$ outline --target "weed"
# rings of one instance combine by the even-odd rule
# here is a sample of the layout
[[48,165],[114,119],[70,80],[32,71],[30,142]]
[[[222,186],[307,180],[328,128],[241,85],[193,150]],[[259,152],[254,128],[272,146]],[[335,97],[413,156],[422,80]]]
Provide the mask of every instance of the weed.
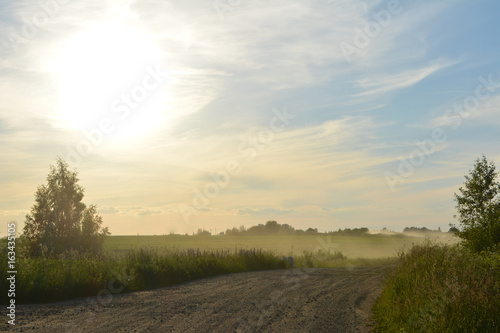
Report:
[[381,295],[374,308],[374,314],[377,330],[384,332],[500,332],[500,253],[488,252],[476,254],[458,245],[441,245],[428,243],[423,245],[416,245],[407,252],[401,252],[396,267],[389,275]]

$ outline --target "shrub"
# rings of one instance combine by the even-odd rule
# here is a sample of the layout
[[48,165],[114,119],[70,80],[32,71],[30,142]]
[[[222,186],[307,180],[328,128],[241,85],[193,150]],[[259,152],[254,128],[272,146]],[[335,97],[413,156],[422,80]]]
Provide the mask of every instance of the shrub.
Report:
[[374,308],[374,313],[377,329],[384,332],[494,332],[500,330],[500,253],[491,252],[480,255],[457,245],[449,246],[429,244],[415,246],[406,253],[401,253],[395,269],[389,275],[381,295]]

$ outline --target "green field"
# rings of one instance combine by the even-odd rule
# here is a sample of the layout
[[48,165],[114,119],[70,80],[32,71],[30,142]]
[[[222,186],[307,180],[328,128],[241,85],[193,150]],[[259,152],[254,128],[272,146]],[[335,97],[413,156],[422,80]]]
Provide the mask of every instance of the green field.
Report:
[[[301,255],[304,251],[313,252],[319,250],[335,252],[339,251],[349,258],[381,258],[394,257],[401,249],[410,247],[414,244],[422,244],[428,238],[422,237],[411,237],[399,235],[395,236],[388,236],[376,235],[361,237],[313,235],[236,236],[205,236],[166,235],[162,236],[108,236],[103,247],[108,251],[119,252],[143,248],[148,249],[153,249],[183,250],[187,249],[218,250],[251,249],[255,248],[271,251],[278,255]],[[448,243],[456,241],[449,234],[445,233],[433,238],[438,241]]]

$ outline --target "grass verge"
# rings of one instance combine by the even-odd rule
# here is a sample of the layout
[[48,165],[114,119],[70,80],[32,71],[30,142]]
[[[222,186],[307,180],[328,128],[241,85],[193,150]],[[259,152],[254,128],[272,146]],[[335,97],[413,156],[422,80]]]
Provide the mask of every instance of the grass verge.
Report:
[[[254,249],[250,250],[226,251],[204,251],[192,250],[174,251],[136,250],[124,254],[82,255],[70,254],[53,258],[34,258],[18,257],[16,264],[19,268],[16,277],[16,302],[20,303],[35,302],[49,302],[87,296],[96,296],[101,294],[126,292],[150,289],[217,275],[249,271],[277,269],[287,268],[285,262],[272,253]],[[1,276],[6,276],[7,254],[2,253],[0,257],[0,264]],[[2,279],[0,283],[1,290],[9,290],[8,280]],[[6,293],[2,297],[2,303],[8,302]]]
[[[240,272],[290,268],[290,263],[277,256],[274,252],[254,249],[226,250],[209,250],[205,251],[189,249],[183,250],[161,249],[141,249],[118,252],[109,251],[99,255],[84,255],[73,253],[52,257],[44,257],[32,258],[21,255],[15,259],[18,270],[16,277],[16,302],[23,303],[50,302],[88,296],[106,297],[110,294],[151,289],[203,278],[213,276]],[[314,253],[305,251],[300,255],[294,257],[294,266],[299,268],[318,267],[340,267],[393,265],[395,258],[348,258],[339,251],[333,252],[320,250]],[[0,275],[6,276],[7,258],[6,253],[0,253]],[[8,279],[0,280],[0,289],[9,290]],[[6,292],[1,299],[3,305],[8,301]]]
[[500,253],[489,253],[475,254],[457,245],[440,245],[428,243],[424,245],[416,245],[407,252],[400,254],[397,265],[388,277],[383,291],[374,308],[374,316],[377,331],[384,332],[500,332]]

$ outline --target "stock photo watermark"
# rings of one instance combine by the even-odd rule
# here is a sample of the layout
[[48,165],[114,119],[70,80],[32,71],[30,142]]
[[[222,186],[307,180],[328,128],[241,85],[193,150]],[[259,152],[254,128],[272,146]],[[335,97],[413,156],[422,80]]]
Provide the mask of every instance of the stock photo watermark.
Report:
[[371,20],[367,21],[363,27],[358,27],[354,28],[354,36],[351,43],[341,42],[339,46],[347,62],[352,62],[353,56],[361,54],[363,49],[367,48],[371,43],[373,39],[380,35],[383,29],[389,26],[392,21],[393,17],[401,13],[404,8],[399,0],[389,0],[386,5],[386,9],[380,10],[371,14]]
[[122,292],[130,283],[134,277],[133,275],[128,275],[124,269],[121,273],[115,271],[114,274],[115,278],[111,279],[108,284],[106,289],[101,289],[96,296],[95,300],[87,299],[88,305],[96,305],[96,303],[102,306],[109,305],[112,301],[114,294],[118,294]]
[[14,29],[13,27],[9,27],[7,37],[10,46],[13,51],[17,52],[21,46],[28,45],[29,41],[36,37],[42,28],[43,29],[49,22],[53,18],[61,11],[61,5],[69,4],[70,0],[49,0],[45,1],[39,1],[38,10],[33,13],[30,17],[23,17],[22,20],[23,23],[19,30]]
[[289,114],[285,106],[282,111],[273,108],[274,116],[270,119],[268,127],[261,128],[254,134],[250,134],[246,136],[240,136],[241,143],[237,146],[238,157],[230,160],[225,163],[225,168],[216,172],[210,172],[209,175],[213,181],[205,184],[201,189],[197,188],[193,189],[194,195],[190,205],[184,204],[179,206],[179,212],[186,223],[190,223],[190,216],[199,212],[207,209],[211,200],[215,198],[220,194],[222,189],[226,188],[230,183],[233,177],[239,175],[242,171],[242,165],[252,162],[263,149],[274,140],[276,134],[282,131],[290,124],[290,120],[294,119],[297,115]]
[[407,156],[399,157],[400,162],[397,169],[397,173],[388,171],[383,174],[389,187],[393,193],[396,189],[396,185],[403,183],[414,174],[416,167],[421,166],[425,161],[428,156],[436,152],[438,147],[444,143],[448,138],[446,131],[443,127],[451,127],[454,131],[461,127],[463,120],[470,117],[473,111],[477,110],[481,103],[490,98],[500,85],[500,82],[494,82],[491,74],[486,77],[480,76],[478,78],[479,84],[476,85],[473,94],[467,96],[459,103],[455,103],[452,107],[445,110],[442,117],[445,124],[444,126],[434,128],[431,132],[430,138],[420,141],[415,142],[416,148],[410,152]]
[[[254,332],[264,325],[264,319],[271,317],[279,307],[283,307],[286,302],[289,293],[300,288],[302,282],[310,278],[310,275],[316,271],[317,267],[305,268],[294,268],[293,261],[293,257],[284,257],[284,260],[291,264],[291,269],[284,272],[281,278],[283,285],[282,289],[273,291],[269,296],[269,298],[253,303],[256,309],[248,314],[245,318],[239,318],[238,325],[236,331],[239,333]],[[330,236],[328,236],[325,242],[321,237],[317,237],[316,240],[318,244],[315,248],[313,252],[315,255],[320,253],[320,251],[329,252],[330,250],[338,247],[338,243],[333,243]]]
[[224,21],[225,16],[227,12],[232,12],[239,6],[248,1],[249,0],[213,0],[212,4],[218,16],[221,21]]
[[[113,295],[123,292],[130,283],[134,277],[134,276],[127,274],[124,269],[121,273],[117,272],[113,272],[114,278],[109,281],[106,289],[101,289],[95,297],[90,297],[86,298],[87,306],[87,310],[84,315],[88,317],[84,320],[88,325],[92,325],[95,320],[95,312],[97,312],[100,307],[110,306],[113,300]],[[85,327],[78,326],[75,322],[70,321],[60,326],[67,331],[74,332],[85,332]]]
[[11,222],[6,226],[8,227],[7,240],[7,263],[6,272],[8,276],[7,279],[9,288],[7,291],[7,296],[9,300],[8,304],[7,309],[8,324],[15,326],[16,314],[16,276],[17,272],[16,259],[16,223]]
[[82,130],[81,133],[86,138],[79,142],[74,146],[67,146],[67,151],[66,160],[70,162],[79,163],[86,156],[93,152],[95,148],[103,143],[105,135],[111,135],[115,130],[117,125],[129,118],[132,112],[140,106],[148,97],[151,92],[159,88],[163,84],[169,73],[161,71],[158,65],[154,69],[148,65],[145,69],[146,75],[144,75],[140,83],[133,86],[127,93],[123,93],[111,102],[110,109],[118,118],[118,122],[114,121],[111,117],[104,117],[99,120],[97,127],[90,130]]

